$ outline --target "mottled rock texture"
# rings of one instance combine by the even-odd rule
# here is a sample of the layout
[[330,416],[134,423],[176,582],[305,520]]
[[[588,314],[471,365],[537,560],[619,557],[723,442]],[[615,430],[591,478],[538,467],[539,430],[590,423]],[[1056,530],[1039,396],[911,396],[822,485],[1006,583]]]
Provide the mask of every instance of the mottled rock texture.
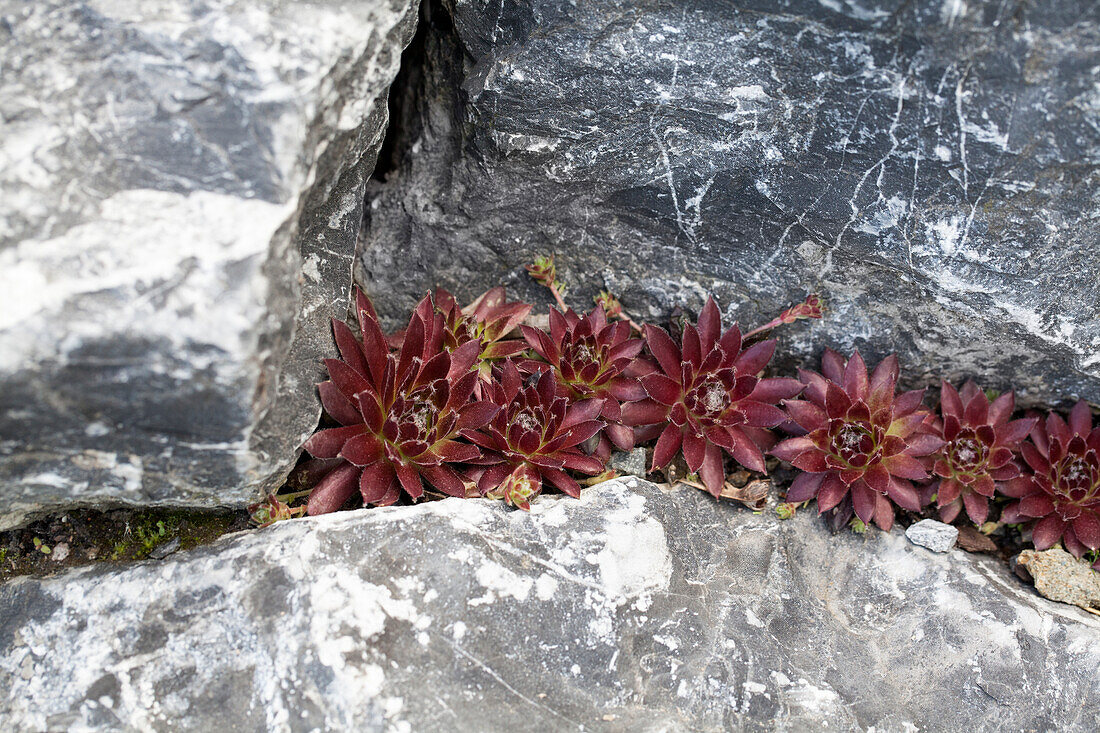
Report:
[[354,245],[361,225],[363,194],[387,126],[386,94],[416,22],[416,0],[287,1],[275,3],[238,0],[0,0],[0,344],[0,526],[14,524],[24,512],[60,504],[91,501],[239,503],[280,482],[300,443],[316,425],[319,409],[312,384],[324,374],[320,359],[333,351],[327,319],[345,315]]
[[1044,551],[1024,550],[1018,557],[1017,562],[1024,567],[1032,577],[1037,591],[1044,596],[1053,600],[1080,606],[1087,609],[1100,609],[1100,574],[1094,571],[1087,561],[1077,559],[1059,547]]
[[785,522],[723,504],[692,488],[671,492],[634,478],[605,482],[576,499],[543,496],[528,515],[484,500],[451,500],[419,506],[344,513],[279,524],[158,563],[80,571],[47,580],[19,579],[0,587],[0,723],[6,729],[277,730],[772,730],[1096,730],[1100,720],[1100,621],[1080,610],[1043,600],[994,560],[955,552],[938,556],[912,546],[900,532],[830,535],[809,512]]
[[[821,291],[831,308],[825,323],[789,329],[781,343],[793,362],[816,356],[826,343],[878,357],[897,349],[912,381],[970,375],[993,387],[1019,386],[1025,403],[1079,396],[1100,402],[1100,86],[1100,4],[1089,0],[1011,2],[829,0],[682,1],[456,0],[436,6],[423,67],[405,78],[404,145],[396,145],[387,182],[374,190],[357,278],[379,297],[391,325],[430,286],[445,285],[467,298],[504,277],[535,298],[519,267],[536,252],[558,252],[560,268],[575,287],[571,305],[585,308],[601,286],[617,291],[628,311],[646,319],[663,318],[677,305],[699,309],[707,291],[716,292],[729,315],[759,324],[811,291]],[[390,293],[397,272],[403,287]]]

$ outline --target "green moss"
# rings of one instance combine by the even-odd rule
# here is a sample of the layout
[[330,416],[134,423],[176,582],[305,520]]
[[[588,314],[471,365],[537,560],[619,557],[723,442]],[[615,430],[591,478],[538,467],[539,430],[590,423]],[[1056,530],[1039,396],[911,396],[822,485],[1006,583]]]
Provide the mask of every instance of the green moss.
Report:
[[0,533],[0,580],[21,575],[39,575],[70,567],[100,562],[128,562],[165,556],[171,552],[184,551],[210,542],[227,533],[247,528],[248,516],[244,511],[170,508],[152,508],[143,510],[115,509],[105,511],[75,510],[39,520],[25,527]]

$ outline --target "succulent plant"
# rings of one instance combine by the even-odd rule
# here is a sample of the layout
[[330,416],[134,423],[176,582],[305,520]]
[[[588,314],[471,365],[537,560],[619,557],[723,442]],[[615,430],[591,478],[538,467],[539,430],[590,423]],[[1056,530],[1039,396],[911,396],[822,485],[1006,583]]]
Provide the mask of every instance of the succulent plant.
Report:
[[333,328],[341,359],[326,359],[330,379],[317,386],[325,411],[342,426],[319,431],[306,442],[304,448],[317,459],[343,459],[313,489],[307,506],[311,516],[337,510],[358,489],[367,504],[385,505],[395,502],[403,491],[415,500],[424,494],[423,479],[450,496],[466,496],[466,487],[461,477],[449,464],[477,459],[482,453],[476,446],[458,440],[485,425],[500,409],[490,401],[470,401],[479,376],[472,368],[479,356],[481,343],[471,339],[448,351],[440,347],[445,334],[430,301],[422,301],[413,314],[399,350],[391,354],[370,300],[358,291],[357,306],[362,345],[346,324],[334,319]]
[[292,507],[274,494],[270,494],[260,502],[252,504],[247,507],[251,523],[258,528],[264,528],[277,522],[298,517],[306,513],[306,506]]
[[604,470],[603,462],[582,452],[578,447],[605,426],[598,418],[604,402],[596,398],[570,402],[557,382],[553,371],[547,370],[531,375],[525,384],[517,366],[509,359],[497,370],[498,379],[489,387],[490,398],[501,408],[481,431],[469,433],[469,438],[484,449],[485,454],[477,463],[483,467],[476,470],[478,488],[483,495],[504,499],[513,506],[529,510],[529,502],[541,492],[545,480],[567,494],[578,497],[581,485],[566,472],[571,470],[595,476]]
[[551,309],[549,317],[550,334],[527,326],[520,327],[528,344],[545,362],[525,361],[520,365],[527,370],[551,369],[563,394],[570,400],[598,399],[601,405],[599,416],[607,423],[601,434],[601,447],[596,453],[606,459],[612,443],[621,450],[632,449],[634,441],[633,431],[621,424],[621,403],[642,399],[647,395],[638,380],[630,375],[632,366],[646,343],[641,339],[632,339],[630,325],[624,322],[609,324],[604,309],[595,308],[583,318],[570,310],[564,313]]
[[928,479],[928,474],[919,459],[941,448],[944,441],[932,433],[929,413],[921,407],[924,389],[894,395],[899,371],[897,356],[890,355],[877,366],[871,377],[858,350],[848,361],[829,348],[822,358],[822,374],[800,369],[805,399],[785,401],[785,408],[793,421],[805,434],[786,439],[774,447],[770,453],[804,471],[794,480],[787,494],[787,502],[800,502],[816,497],[820,513],[845,503],[841,513],[847,514],[847,501],[863,524],[873,522],[888,531],[894,522],[894,504],[913,511],[920,510],[920,499],[911,481]]
[[1037,550],[1046,550],[1061,540],[1067,550],[1079,559],[1086,551],[1100,549],[1100,426],[1093,429],[1091,411],[1087,403],[1080,400],[1070,412],[1068,422],[1056,413],[1050,413],[1044,423],[1035,424],[1030,433],[1030,439],[1021,445],[1022,457],[1035,474],[1017,478],[1007,483],[1002,490],[1004,494],[1020,499],[1004,509],[1003,521],[1010,522],[1033,519],[1032,540]]
[[805,300],[783,311],[775,319],[744,334],[745,339],[752,337],[782,325],[788,325],[804,319],[822,319],[825,308],[819,294],[809,294]]
[[762,379],[758,376],[770,360],[775,348],[775,341],[762,341],[744,349],[740,331],[736,323],[723,333],[721,315],[713,298],[709,298],[695,325],[684,325],[679,347],[664,329],[645,325],[646,341],[658,368],[640,378],[648,398],[622,406],[623,424],[630,426],[663,426],[654,451],[651,471],[667,465],[681,449],[690,472],[698,473],[709,493],[719,497],[725,478],[723,450],[748,469],[765,472],[763,451],[775,442],[768,430],[787,419],[783,411],[776,406],[779,400],[796,395],[803,387],[797,380],[784,378]]
[[532,264],[525,265],[525,269],[535,281],[549,289],[559,309],[563,312],[569,310],[564,301],[569,289],[559,276],[556,268],[554,255],[547,256],[537,256]]
[[941,520],[952,523],[964,508],[969,519],[980,526],[987,520],[989,513],[989,499],[993,497],[998,485],[1021,475],[1021,467],[1014,459],[1020,443],[1036,423],[1037,419],[1010,420],[1015,407],[1014,393],[1010,392],[1000,395],[991,402],[983,391],[972,381],[967,381],[959,391],[945,381],[941,385],[940,415],[932,424],[933,429],[946,442],[939,450],[924,461],[926,466],[931,465],[934,479],[923,491],[925,503],[935,497]]
[[[503,340],[530,314],[532,305],[521,302],[507,302],[505,289],[499,286],[488,290],[465,307],[460,306],[454,296],[441,287],[431,296],[425,296],[417,307],[427,319],[424,309],[436,311],[435,324],[436,333],[442,336],[441,347],[450,352],[471,341],[479,342],[482,346],[475,363],[482,381],[488,382],[492,365],[500,360],[523,353],[527,347],[525,341],[518,339]],[[407,331],[402,330],[389,337],[390,346],[400,348]]]

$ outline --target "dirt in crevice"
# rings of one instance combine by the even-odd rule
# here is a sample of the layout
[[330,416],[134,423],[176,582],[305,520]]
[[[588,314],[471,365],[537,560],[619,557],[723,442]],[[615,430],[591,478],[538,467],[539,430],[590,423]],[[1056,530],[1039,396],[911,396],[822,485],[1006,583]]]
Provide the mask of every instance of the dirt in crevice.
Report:
[[153,508],[74,509],[36,520],[22,527],[0,533],[0,582],[22,575],[48,575],[65,569],[97,563],[118,564],[141,560],[158,559],[211,542],[223,535],[249,528],[249,514],[242,510],[217,509],[205,510],[173,507]]

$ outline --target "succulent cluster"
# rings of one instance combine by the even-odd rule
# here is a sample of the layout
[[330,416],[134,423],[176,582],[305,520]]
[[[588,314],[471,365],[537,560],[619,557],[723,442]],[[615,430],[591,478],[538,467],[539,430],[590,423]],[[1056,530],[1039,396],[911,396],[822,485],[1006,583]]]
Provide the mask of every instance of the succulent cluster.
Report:
[[[652,444],[652,472],[667,466],[682,454],[683,464],[715,497],[735,495],[726,477],[730,461],[752,471],[765,473],[767,453],[799,470],[780,509],[788,516],[810,499],[838,525],[893,527],[897,509],[987,527],[991,518],[1016,527],[1041,550],[1060,542],[1077,557],[1100,550],[1100,425],[1094,428],[1089,405],[1079,401],[1066,419],[1055,413],[1017,417],[1014,394],[989,395],[971,381],[958,388],[943,381],[935,410],[925,405],[925,390],[898,391],[899,362],[892,354],[869,370],[858,350],[848,358],[826,348],[819,372],[800,369],[798,379],[764,375],[777,346],[762,334],[779,326],[822,316],[822,304],[814,294],[762,326],[743,333],[736,323],[726,328],[714,298],[708,299],[695,323],[681,316],[670,321],[675,337],[661,327],[633,322],[611,292],[600,293],[595,308],[585,315],[566,308],[554,259],[541,258],[527,270],[551,291],[560,308],[551,310],[545,328],[536,327],[529,303],[508,302],[503,287],[492,288],[464,308],[442,288],[419,301],[406,328],[387,337],[367,296],[356,292],[357,333],[341,320],[332,323],[340,358],[326,360],[330,379],[317,386],[321,402],[331,423],[304,443],[310,458],[298,468],[296,481],[307,486],[309,514],[337,511],[356,495],[365,504],[386,505],[406,497],[416,502],[429,490],[455,497],[486,496],[525,509],[548,486],[577,497],[584,477],[606,477],[611,450]],[[297,494],[256,507],[264,523],[301,514],[289,504]]]
[[785,427],[794,435],[776,444],[771,453],[802,471],[791,484],[786,499],[789,507],[816,498],[819,512],[832,511],[844,523],[854,514],[863,523],[873,522],[888,530],[894,521],[895,506],[916,513],[933,504],[943,522],[952,522],[963,516],[979,527],[989,520],[993,504],[1002,505],[999,523],[1019,525],[1040,551],[1060,542],[1076,557],[1100,549],[1100,426],[1093,428],[1091,410],[1085,402],[1078,402],[1066,419],[1053,411],[1042,421],[1035,415],[1014,419],[1015,397],[1011,391],[991,398],[971,380],[958,389],[943,381],[938,408],[934,411],[923,405],[923,390],[894,394],[900,371],[894,355],[880,363],[869,377],[858,351],[848,360],[827,349],[822,361],[822,373],[800,371],[805,388],[801,399],[785,400],[784,407],[791,420]]
[[[773,340],[747,344],[736,324],[725,330],[716,302],[708,300],[696,324],[686,323],[678,346],[664,330],[646,325],[642,339],[616,299],[605,292],[592,312],[582,315],[568,309],[550,310],[547,330],[524,323],[532,306],[508,300],[498,286],[464,308],[444,289],[424,297],[416,306],[405,329],[386,337],[370,300],[361,291],[356,294],[357,335],[345,322],[332,321],[340,358],[326,360],[330,379],[317,386],[323,407],[335,426],[322,429],[305,443],[312,486],[307,506],[310,515],[336,511],[357,495],[364,504],[390,505],[404,496],[416,501],[430,488],[446,496],[493,496],[525,510],[546,485],[576,497],[582,489],[577,477],[603,475],[613,447],[627,451],[639,441],[657,438],[653,468],[665,467],[681,450],[690,472],[697,472],[708,490],[718,497],[726,478],[725,453],[750,470],[765,471],[764,453],[776,441],[770,430],[787,419],[778,402],[802,391],[798,380],[761,376],[776,348]],[[531,274],[549,287],[560,283],[551,259],[533,265]]]

